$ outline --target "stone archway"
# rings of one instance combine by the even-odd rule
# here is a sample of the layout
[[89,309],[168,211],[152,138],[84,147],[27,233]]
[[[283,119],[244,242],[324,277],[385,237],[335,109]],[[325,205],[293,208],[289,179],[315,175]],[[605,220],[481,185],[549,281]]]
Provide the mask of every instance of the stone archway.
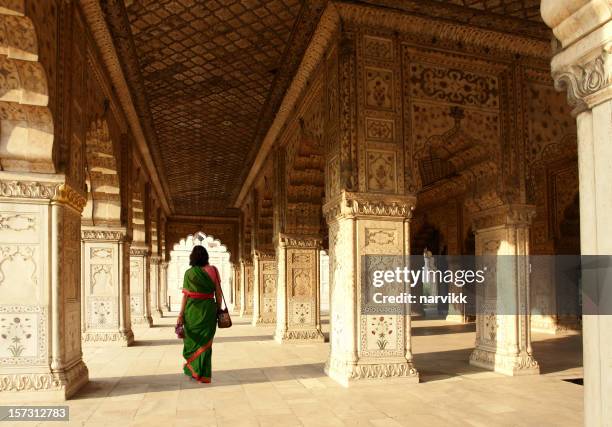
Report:
[[232,309],[232,305],[230,301],[233,301],[232,294],[233,270],[230,260],[230,252],[228,252],[227,247],[217,239],[202,232],[201,231],[182,239],[176,244],[170,252],[170,259],[168,269],[168,294],[170,311],[179,311],[182,297],[183,275],[189,267],[189,256],[194,246],[200,245],[205,247],[209,254],[209,262],[217,268],[221,277],[221,286],[226,300]]

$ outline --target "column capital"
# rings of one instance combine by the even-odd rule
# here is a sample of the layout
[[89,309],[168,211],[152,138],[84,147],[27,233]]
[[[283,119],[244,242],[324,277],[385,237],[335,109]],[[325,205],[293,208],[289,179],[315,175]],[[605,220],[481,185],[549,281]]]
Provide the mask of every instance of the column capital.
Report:
[[411,219],[413,211],[416,205],[416,196],[412,195],[392,195],[368,193],[361,193],[342,191],[341,193],[326,202],[323,207],[323,213],[328,223],[343,217],[366,217],[370,216],[375,217],[389,217]]
[[275,253],[273,252],[258,250],[254,250],[253,252],[253,256],[259,260],[264,261],[270,261],[275,259]]
[[472,224],[473,228],[476,232],[485,229],[506,226],[529,226],[536,213],[536,209],[534,205],[516,204],[508,204],[488,209],[475,213],[472,218]]
[[322,239],[318,236],[291,235],[282,233],[278,237],[278,245],[282,247],[289,248],[312,249],[320,249],[322,246]]
[[127,241],[127,231],[125,227],[115,227],[93,226],[81,226],[81,241],[95,241],[116,242],[120,242]]
[[130,256],[146,256],[150,255],[150,251],[148,248],[144,247],[131,247],[130,250]]
[[544,20],[553,31],[559,43],[551,63],[551,71],[555,84],[555,88],[560,91],[567,91],[568,103],[575,107],[574,115],[612,99],[612,60],[610,56],[612,49],[612,4],[607,0],[542,0],[541,13]]

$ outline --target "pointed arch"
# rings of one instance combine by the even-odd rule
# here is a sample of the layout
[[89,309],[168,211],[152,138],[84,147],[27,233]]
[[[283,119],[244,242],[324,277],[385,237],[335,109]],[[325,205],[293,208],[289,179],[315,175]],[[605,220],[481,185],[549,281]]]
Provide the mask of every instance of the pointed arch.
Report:
[[49,94],[46,74],[39,60],[38,40],[34,25],[30,18],[25,15],[25,1],[16,0],[0,7],[0,41],[0,79],[2,90],[0,94],[0,165],[3,170],[14,171],[31,171],[45,173],[56,173],[53,157],[54,129],[52,115],[49,107]]
[[86,180],[88,188],[88,201],[83,213],[84,221],[90,220],[95,223],[114,223],[119,224],[121,220],[121,194],[117,162],[113,147],[113,142],[110,136],[108,125],[105,119],[95,119],[91,124],[86,136],[85,162],[86,172]]

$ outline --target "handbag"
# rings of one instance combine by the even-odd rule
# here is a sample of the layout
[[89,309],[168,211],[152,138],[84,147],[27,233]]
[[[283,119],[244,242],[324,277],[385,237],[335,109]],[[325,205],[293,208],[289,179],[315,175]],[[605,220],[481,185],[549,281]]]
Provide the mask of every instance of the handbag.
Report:
[[[227,304],[222,290],[221,291],[222,298],[225,308],[219,309],[217,312],[217,324],[219,328],[228,328],[232,326],[232,321],[229,312]],[[220,285],[220,282],[217,270],[215,269],[216,280]]]
[[184,330],[184,326],[181,324],[177,324],[175,327],[175,332],[177,336],[177,338],[182,339],[185,337]]

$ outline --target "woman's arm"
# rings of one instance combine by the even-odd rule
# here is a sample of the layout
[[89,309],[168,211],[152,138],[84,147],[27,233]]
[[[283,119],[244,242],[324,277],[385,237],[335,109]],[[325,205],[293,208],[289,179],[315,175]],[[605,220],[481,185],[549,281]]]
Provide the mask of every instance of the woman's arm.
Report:
[[184,312],[187,300],[187,295],[185,294],[183,294],[180,311],[177,320],[177,324],[183,324],[183,320]]
[[215,294],[217,306],[217,311],[221,310],[222,306],[222,297],[223,299],[222,293],[219,273],[216,267],[212,266],[215,272],[216,280],[214,280],[215,284]]

